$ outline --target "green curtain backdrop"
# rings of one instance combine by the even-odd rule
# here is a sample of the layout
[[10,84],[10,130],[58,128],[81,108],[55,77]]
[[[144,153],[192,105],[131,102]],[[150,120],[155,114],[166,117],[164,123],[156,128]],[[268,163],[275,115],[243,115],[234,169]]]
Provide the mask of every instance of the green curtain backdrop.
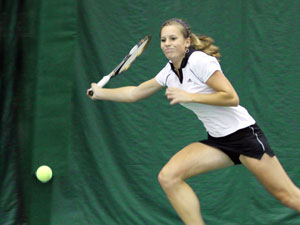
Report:
[[[240,96],[240,103],[248,109],[263,129],[279,159],[293,181],[300,187],[299,113],[300,91],[299,68],[300,36],[300,1],[260,1],[234,0],[230,1],[208,0],[195,1],[191,0],[156,1],[130,0],[88,0],[84,1],[62,0],[37,0],[13,1],[3,0],[0,7],[1,25],[1,89],[0,202],[0,224],[11,225],[169,225],[182,224],[166,198],[157,180],[157,176],[160,170],[173,154],[186,145],[206,137],[205,129],[193,113],[178,105],[170,106],[162,91],[148,99],[132,104],[88,100],[85,93],[91,82],[96,82],[111,71],[137,41],[147,34],[152,34],[152,40],[145,52],[125,74],[111,80],[107,87],[113,88],[128,85],[136,85],[155,76],[167,62],[159,48],[159,34],[161,22],[173,17],[183,18],[190,23],[193,31],[212,36],[222,52],[221,66]],[[199,196],[203,215],[207,225],[300,225],[300,214],[283,206],[267,192],[243,166],[238,166],[201,175],[187,180]],[[37,181],[34,175],[36,169],[45,163],[53,169],[53,178],[49,183],[43,184]]]
[[[1,135],[0,136],[0,224],[3,224],[20,221],[20,210],[19,191],[17,166],[17,143],[14,134],[17,130],[13,127],[10,126],[16,122],[16,106],[14,99],[15,82],[17,78],[18,68],[15,68],[15,64],[19,61],[19,55],[16,30],[18,18],[16,17],[18,10],[18,6],[0,3],[0,74],[1,78],[0,83],[0,110],[1,114],[0,131]],[[11,48],[9,52],[6,46],[10,46]]]

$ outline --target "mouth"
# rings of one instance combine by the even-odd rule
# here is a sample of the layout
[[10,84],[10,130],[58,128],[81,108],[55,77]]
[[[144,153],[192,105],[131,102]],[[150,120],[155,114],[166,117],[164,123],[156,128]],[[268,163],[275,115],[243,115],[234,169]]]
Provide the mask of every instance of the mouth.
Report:
[[164,49],[164,52],[168,53],[173,51],[173,49],[171,48],[166,48],[168,49]]

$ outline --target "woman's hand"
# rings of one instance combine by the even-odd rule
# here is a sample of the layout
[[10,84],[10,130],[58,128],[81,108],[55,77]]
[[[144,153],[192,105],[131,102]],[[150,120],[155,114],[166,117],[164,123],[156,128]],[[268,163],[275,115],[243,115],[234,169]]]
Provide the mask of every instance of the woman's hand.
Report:
[[[98,90],[99,88],[96,83],[92,83],[91,86],[91,88],[86,91],[86,95],[91,99],[94,100],[98,99],[96,97],[97,88]],[[92,90],[93,94],[92,96],[90,95],[89,95],[90,90],[91,92]]]
[[173,105],[179,103],[191,102],[192,101],[191,97],[191,93],[189,93],[180,89],[171,87],[169,87],[168,89],[167,87],[165,94],[167,98],[170,102],[170,105]]
[[231,84],[225,76],[221,71],[217,71],[208,79],[209,80],[205,83],[217,92],[208,94],[196,93],[189,93],[183,90],[176,88],[167,88],[165,95],[169,99],[171,105],[178,103],[194,102],[195,103],[205,104],[217,106],[234,107],[239,106],[239,98],[237,94]]

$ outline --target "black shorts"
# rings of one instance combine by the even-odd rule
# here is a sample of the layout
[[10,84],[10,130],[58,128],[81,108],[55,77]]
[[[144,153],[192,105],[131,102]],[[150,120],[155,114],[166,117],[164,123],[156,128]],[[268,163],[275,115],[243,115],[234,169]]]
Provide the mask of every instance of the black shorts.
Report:
[[242,155],[248,156],[254,158],[261,159],[264,153],[266,153],[271,156],[275,156],[275,154],[272,150],[265,136],[262,131],[257,124],[255,124],[248,127],[239,130],[229,135],[222,137],[217,138],[213,137],[208,134],[208,139],[200,141],[200,142],[205,144],[216,148],[222,151],[230,157],[234,164],[241,164],[240,159],[239,161],[239,156]]

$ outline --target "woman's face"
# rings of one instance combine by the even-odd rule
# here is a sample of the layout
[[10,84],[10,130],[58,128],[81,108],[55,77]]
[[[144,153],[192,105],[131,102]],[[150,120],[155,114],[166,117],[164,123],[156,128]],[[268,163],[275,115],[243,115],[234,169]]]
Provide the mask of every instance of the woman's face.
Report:
[[168,25],[162,28],[161,33],[161,48],[167,59],[171,60],[174,65],[178,67],[179,67],[183,58],[184,58],[186,49],[190,46],[190,38],[185,39],[181,31],[181,25],[177,25],[175,24],[173,25]]

